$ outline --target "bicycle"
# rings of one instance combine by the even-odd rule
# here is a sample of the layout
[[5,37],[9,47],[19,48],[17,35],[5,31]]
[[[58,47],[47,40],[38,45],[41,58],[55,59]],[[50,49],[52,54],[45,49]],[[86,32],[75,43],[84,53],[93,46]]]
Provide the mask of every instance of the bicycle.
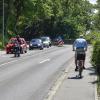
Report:
[[78,60],[77,63],[79,73],[78,76],[80,78],[82,78],[82,73],[84,64],[83,66],[83,60]]
[[[82,72],[84,68],[84,64],[85,54],[85,50],[82,48],[77,48],[76,51],[76,56],[75,57],[77,58],[74,58],[78,60],[76,60],[79,74],[78,77],[81,78],[82,78]],[[74,49],[74,51],[75,51],[75,50]]]

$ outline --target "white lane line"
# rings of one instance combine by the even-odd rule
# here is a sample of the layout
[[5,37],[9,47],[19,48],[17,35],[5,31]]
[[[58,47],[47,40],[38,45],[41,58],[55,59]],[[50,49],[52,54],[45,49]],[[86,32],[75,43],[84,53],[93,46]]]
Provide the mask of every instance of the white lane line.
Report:
[[50,61],[50,59],[46,59],[44,60],[38,63],[41,63],[39,64],[46,62],[46,61]]
[[6,63],[0,64],[0,67],[11,63],[18,61],[19,60],[12,60],[14,61],[10,61]]

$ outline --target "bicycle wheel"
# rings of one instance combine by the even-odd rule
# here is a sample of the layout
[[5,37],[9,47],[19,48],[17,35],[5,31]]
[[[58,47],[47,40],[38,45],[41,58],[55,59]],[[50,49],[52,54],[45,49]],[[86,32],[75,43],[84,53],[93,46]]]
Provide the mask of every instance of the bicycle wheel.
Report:
[[83,61],[81,60],[80,59],[78,63],[79,71],[79,77],[81,78],[82,77],[83,65]]

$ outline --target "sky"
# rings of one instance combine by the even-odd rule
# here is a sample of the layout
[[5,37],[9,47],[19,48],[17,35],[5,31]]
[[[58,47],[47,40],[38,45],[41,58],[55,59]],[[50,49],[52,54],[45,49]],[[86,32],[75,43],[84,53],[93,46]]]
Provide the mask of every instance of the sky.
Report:
[[[89,0],[90,3],[95,4],[96,4],[96,1],[98,0]],[[99,11],[95,9],[95,11],[93,12],[97,13]]]
[[98,0],[88,0],[91,2],[89,3],[96,4],[96,1]]

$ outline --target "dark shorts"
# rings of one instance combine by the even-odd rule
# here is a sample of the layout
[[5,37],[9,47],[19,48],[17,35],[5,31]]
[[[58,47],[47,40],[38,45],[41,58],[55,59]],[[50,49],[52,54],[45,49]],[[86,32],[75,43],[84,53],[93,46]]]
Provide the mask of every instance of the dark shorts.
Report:
[[75,54],[75,59],[78,60],[85,60],[86,52],[85,54],[84,48],[77,48]]
[[85,60],[85,58],[86,54],[77,54],[76,57],[77,60]]

